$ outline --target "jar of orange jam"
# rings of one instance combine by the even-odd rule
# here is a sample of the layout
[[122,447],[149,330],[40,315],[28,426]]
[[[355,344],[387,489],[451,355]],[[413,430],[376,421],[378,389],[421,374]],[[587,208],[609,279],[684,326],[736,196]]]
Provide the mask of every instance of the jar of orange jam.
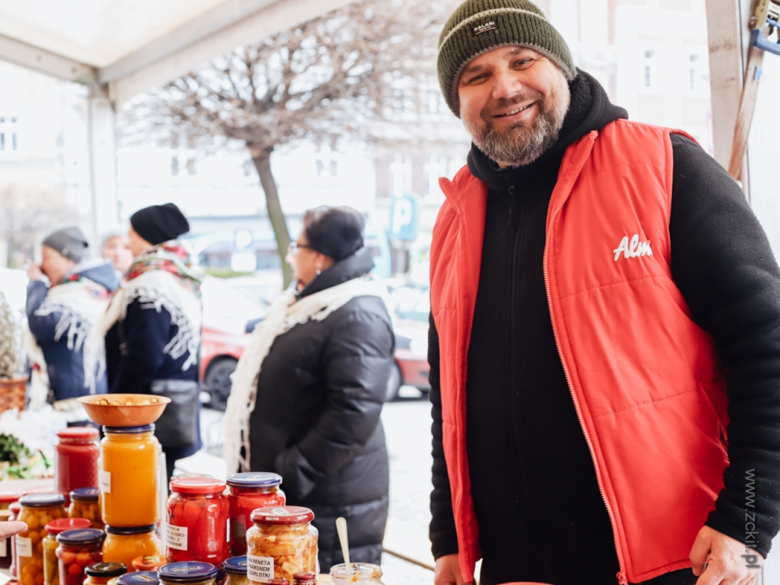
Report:
[[[101,451],[102,465],[99,475],[102,515],[102,519],[105,524],[114,527],[136,527],[156,524],[159,520],[158,477],[159,443],[154,434],[154,424],[135,427],[103,427],[105,436],[101,442]],[[128,563],[140,553],[127,559]]]
[[121,527],[105,526],[106,536],[103,546],[103,561],[121,563],[131,569],[133,560],[141,556],[163,556],[163,548],[159,539],[155,533],[155,524],[138,527]]

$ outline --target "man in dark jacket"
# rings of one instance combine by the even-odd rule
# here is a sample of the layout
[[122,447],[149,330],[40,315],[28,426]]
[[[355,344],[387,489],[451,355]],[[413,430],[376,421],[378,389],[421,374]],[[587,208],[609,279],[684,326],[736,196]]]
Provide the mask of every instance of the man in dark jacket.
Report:
[[[86,338],[92,326],[106,310],[110,294],[118,287],[119,282],[112,265],[102,260],[90,262],[84,261],[88,244],[79,227],[69,227],[52,232],[43,241],[41,266],[29,266],[26,309],[29,329],[39,347],[31,348],[31,361],[38,372],[47,374],[50,394],[49,401],[57,401],[82,396],[91,392],[85,381],[83,363],[83,349]],[[106,379],[104,375],[96,381],[94,392],[106,393]],[[43,280],[44,274],[49,279],[50,287]]]
[[[764,233],[735,182],[693,140],[673,133],[669,140],[671,207],[667,220],[671,275],[685,313],[713,338],[702,342],[702,357],[712,342],[728,372],[728,465],[722,472],[721,491],[705,489],[712,502],[709,514],[691,521],[682,505],[676,518],[667,517],[670,534],[652,534],[657,545],[676,538],[677,526],[701,522],[684,545],[691,555],[655,569],[651,577],[632,579],[624,564],[626,550],[639,559],[650,550],[636,551],[616,536],[631,528],[642,531],[606,504],[617,497],[603,487],[627,478],[604,478],[626,461],[603,461],[604,445],[595,450],[581,413],[592,416],[598,405],[574,402],[575,388],[569,381],[585,374],[564,369],[561,351],[589,331],[569,331],[562,344],[553,327],[545,250],[553,221],[574,224],[578,219],[566,213],[570,200],[551,210],[550,203],[562,181],[574,199],[584,197],[576,186],[584,180],[570,164],[577,156],[586,158],[589,140],[593,161],[605,150],[599,145],[628,115],[610,102],[595,78],[575,68],[565,42],[536,6],[524,0],[467,0],[449,19],[440,38],[438,69],[444,97],[475,140],[465,168],[454,183],[478,186],[471,197],[486,195],[481,251],[443,247],[432,265],[432,314],[430,331],[431,399],[433,406],[433,478],[431,538],[437,566],[436,585],[460,584],[471,580],[474,549],[461,549],[464,537],[476,539],[483,560],[481,582],[485,585],[524,581],[577,585],[641,582],[656,585],[693,585],[733,585],[756,582],[760,565],[780,525],[780,498],[775,487],[780,479],[780,274]],[[478,281],[472,313],[464,321],[435,295],[458,294],[456,286],[436,284],[447,280],[443,272],[456,274],[451,282],[467,288],[467,278]],[[661,249],[643,255],[630,237],[624,245],[618,238],[605,252],[615,271],[627,262],[662,261]],[[622,197],[646,187],[631,184],[631,169],[625,169],[625,184],[616,189],[592,174],[586,176],[592,197]],[[659,427],[698,423],[679,419],[679,402],[654,405]],[[464,240],[475,230],[473,215],[434,229],[434,248],[465,223]],[[555,258],[560,264],[600,267],[584,240],[577,256]],[[463,357],[439,351],[463,330],[467,335]],[[610,363],[574,363],[590,372],[617,372],[621,365]],[[640,305],[634,315],[620,315],[626,328],[642,328]],[[589,396],[610,398],[615,387],[586,388]],[[761,495],[746,509],[745,490],[751,486]],[[465,445],[455,442],[454,425],[465,428]],[[459,388],[452,380],[452,371],[467,372]],[[446,419],[446,412],[464,413],[464,420]],[[653,466],[637,451],[635,460],[643,466]],[[714,446],[727,449],[715,429]],[[617,347],[625,341],[615,332],[611,341]],[[475,254],[475,264],[461,259],[464,254]],[[636,398],[636,410],[651,408]],[[699,495],[705,482],[689,489]],[[648,160],[657,154],[648,142]],[[455,214],[446,204],[442,214]]]

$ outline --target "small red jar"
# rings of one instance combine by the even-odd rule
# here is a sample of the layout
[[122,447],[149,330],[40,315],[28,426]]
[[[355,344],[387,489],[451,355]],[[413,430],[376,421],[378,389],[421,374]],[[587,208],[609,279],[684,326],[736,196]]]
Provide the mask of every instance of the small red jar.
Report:
[[168,562],[198,561],[220,566],[229,555],[227,539],[227,523],[229,516],[229,505],[224,493],[226,485],[224,481],[211,478],[190,477],[178,479],[174,477],[170,483],[172,493],[167,502],[167,529],[165,541]]
[[105,535],[101,529],[88,528],[86,529],[70,530],[60,533],[56,538],[59,545],[56,551],[56,555],[59,560],[58,568],[60,585],[82,585],[86,577],[85,570],[88,566],[102,562],[102,545]]
[[71,427],[62,430],[57,433],[59,441],[56,447],[56,461],[55,470],[57,490],[67,498],[73,489],[98,486],[98,459],[100,455],[100,449],[98,441],[98,431],[93,427]]
[[232,556],[246,555],[247,550],[246,531],[253,526],[251,515],[255,509],[267,507],[284,506],[286,502],[285,493],[278,487],[282,482],[282,477],[276,473],[260,472],[245,472],[230,476],[226,482],[229,487],[228,496],[230,507],[230,552]]

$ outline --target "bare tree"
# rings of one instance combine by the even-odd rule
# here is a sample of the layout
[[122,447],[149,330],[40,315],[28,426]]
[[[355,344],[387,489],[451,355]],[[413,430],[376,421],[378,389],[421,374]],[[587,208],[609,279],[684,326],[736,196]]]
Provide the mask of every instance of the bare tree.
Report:
[[449,1],[419,2],[415,0],[363,0],[254,44],[237,49],[198,71],[187,74],[148,94],[134,104],[129,114],[125,133],[131,143],[141,138],[165,145],[182,141],[204,152],[239,146],[247,150],[258,173],[283,267],[285,286],[292,278],[284,259],[290,238],[270,162],[272,153],[281,146],[304,140],[336,142],[347,137],[371,141],[372,124],[383,117],[394,99],[393,86],[397,80],[428,83],[434,71],[437,40]]

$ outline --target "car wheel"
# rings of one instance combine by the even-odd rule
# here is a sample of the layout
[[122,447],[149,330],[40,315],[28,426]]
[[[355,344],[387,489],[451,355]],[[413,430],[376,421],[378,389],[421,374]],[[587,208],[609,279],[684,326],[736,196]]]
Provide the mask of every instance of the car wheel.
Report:
[[386,396],[385,401],[388,402],[392,401],[398,397],[398,393],[402,383],[401,372],[399,366],[395,363],[393,363],[387,383]]
[[211,363],[208,368],[204,380],[204,384],[211,397],[210,406],[216,410],[225,411],[232,384],[230,377],[235,370],[238,362],[232,358],[227,357],[221,358]]

